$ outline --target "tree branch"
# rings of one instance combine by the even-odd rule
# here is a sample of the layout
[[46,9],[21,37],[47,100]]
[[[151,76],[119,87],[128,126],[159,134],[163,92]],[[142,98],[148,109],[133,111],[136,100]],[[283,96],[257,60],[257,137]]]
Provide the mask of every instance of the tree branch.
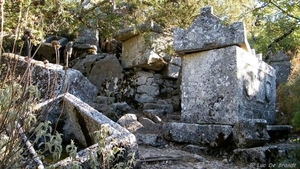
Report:
[[300,19],[300,18],[288,13],[287,11],[282,8],[277,4],[275,3],[271,0],[268,2],[271,3],[273,5],[285,14],[290,17],[297,20],[299,23]]
[[283,34],[277,38],[271,43],[268,45],[268,49],[272,48],[274,44],[279,42],[285,38],[289,35],[297,28],[298,24],[297,21],[290,29]]

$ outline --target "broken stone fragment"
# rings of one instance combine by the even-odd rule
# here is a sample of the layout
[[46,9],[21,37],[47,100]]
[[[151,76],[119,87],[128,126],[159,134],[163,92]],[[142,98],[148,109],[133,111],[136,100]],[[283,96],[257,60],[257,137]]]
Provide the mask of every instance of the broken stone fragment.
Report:
[[201,13],[200,15],[187,30],[182,29],[177,27],[174,31],[174,48],[177,53],[183,54],[202,51],[220,48],[235,45],[237,45],[249,52],[251,51],[250,47],[248,43],[244,23],[240,22],[236,22],[229,26],[224,25],[220,19],[213,14],[213,7],[206,7],[201,9]]
[[133,132],[134,132],[143,127],[143,126],[139,121],[138,123],[137,116],[134,114],[126,114],[120,118],[117,122],[119,124],[123,127],[127,129],[128,131]]
[[143,35],[138,35],[131,38],[123,42],[122,53],[121,63],[123,68],[130,68],[137,67],[144,68],[144,69],[157,71],[161,70],[167,63],[164,57],[160,55],[160,51],[154,47],[155,43],[161,43],[162,40],[158,40],[158,39],[162,39],[159,34],[151,34],[150,39],[152,40],[146,39],[147,38]]
[[244,119],[235,124],[233,128],[233,139],[236,145],[241,148],[250,147],[260,146],[265,144],[266,143],[267,143],[270,138],[267,131],[267,121],[263,119]]
[[75,42],[83,44],[95,45],[93,46],[98,47],[99,41],[99,34],[98,30],[94,29],[85,28],[83,29],[79,32],[79,34],[77,38],[76,38]]
[[105,90],[110,91],[116,91],[118,88],[117,84],[123,77],[124,76],[122,72],[123,70],[117,58],[114,54],[99,54],[95,55],[88,55],[84,58],[78,61],[72,68],[77,69],[83,72],[83,73],[90,81],[93,84],[101,91]]
[[166,123],[163,127],[163,135],[166,140],[178,142],[183,143],[188,143],[200,145],[207,145],[211,147],[218,147],[223,145],[229,138],[232,132],[232,127],[229,125],[204,125],[196,124],[180,123],[175,122],[171,123]]

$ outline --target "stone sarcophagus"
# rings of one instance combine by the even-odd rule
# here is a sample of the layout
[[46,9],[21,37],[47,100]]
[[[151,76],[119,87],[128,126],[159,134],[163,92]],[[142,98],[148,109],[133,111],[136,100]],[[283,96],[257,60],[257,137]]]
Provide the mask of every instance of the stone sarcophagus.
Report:
[[231,25],[224,25],[220,19],[213,15],[211,6],[202,9],[200,15],[189,28],[185,30],[178,28],[174,30],[174,48],[176,52],[182,55],[182,113],[181,117],[183,122],[189,123],[206,124],[217,124],[234,125],[239,121],[245,119],[265,119],[268,124],[272,124],[275,119],[276,89],[276,77],[275,70],[253,53],[248,43],[245,28],[243,22],[236,22]]
[[270,66],[264,62],[258,59],[252,54],[237,46],[228,47],[212,50],[189,54],[185,55],[182,60],[182,121],[187,123],[210,124],[226,124],[233,125],[243,119],[265,119],[270,124],[274,122],[275,116],[276,92],[276,79],[275,70]]

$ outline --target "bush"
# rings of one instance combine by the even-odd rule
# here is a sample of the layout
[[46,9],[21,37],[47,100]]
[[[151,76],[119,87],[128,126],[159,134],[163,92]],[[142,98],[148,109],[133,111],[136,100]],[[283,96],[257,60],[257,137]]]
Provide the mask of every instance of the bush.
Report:
[[278,107],[281,113],[282,111],[284,115],[285,116],[280,116],[280,120],[279,123],[282,124],[290,124],[294,126],[295,128],[299,130],[300,120],[300,89],[300,54],[298,50],[294,55],[291,61],[292,63],[292,71],[286,83],[279,86],[277,92],[278,93],[277,97]]

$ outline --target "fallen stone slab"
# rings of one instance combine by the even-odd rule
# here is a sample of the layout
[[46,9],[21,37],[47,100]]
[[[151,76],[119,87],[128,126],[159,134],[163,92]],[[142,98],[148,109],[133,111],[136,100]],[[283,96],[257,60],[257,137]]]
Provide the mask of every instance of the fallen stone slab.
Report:
[[187,30],[179,28],[174,29],[174,46],[175,52],[180,53],[178,54],[183,54],[202,51],[220,48],[234,45],[238,45],[250,53],[251,50],[247,40],[246,32],[244,23],[240,22],[235,22],[229,26],[223,25],[222,20],[213,15],[213,7],[206,7],[201,9],[200,15]]
[[293,128],[292,126],[288,125],[267,125],[267,131],[270,137],[270,142],[278,140],[287,140],[290,133]]
[[[40,108],[41,113],[45,113],[45,109],[50,103],[51,107],[56,106],[58,109],[48,109],[48,115],[43,114],[45,118],[56,116],[55,113],[62,113],[59,126],[63,126],[61,130],[65,141],[75,140],[79,145],[79,143],[86,147],[84,149],[78,152],[75,159],[68,157],[54,164],[49,168],[66,168],[71,167],[74,161],[78,162],[82,168],[90,168],[91,153],[97,153],[99,150],[99,146],[97,143],[95,136],[95,132],[100,130],[104,126],[110,129],[111,135],[106,138],[106,141],[109,143],[114,141],[116,145],[125,148],[124,157],[125,161],[131,158],[130,154],[135,153],[138,158],[137,150],[138,146],[135,136],[127,130],[111,120],[96,110],[73,95],[69,93],[64,93],[66,94],[61,95],[54,100],[49,101]],[[72,138],[65,138],[69,136]],[[107,145],[108,147],[112,145]]]
[[164,146],[166,143],[164,139],[163,139],[161,135],[157,134],[147,134],[137,133],[136,136],[136,140],[137,138],[138,145],[147,145],[151,146],[156,147]]
[[173,123],[168,123],[164,124],[163,129],[163,135],[166,140],[183,143],[188,143],[200,145],[207,145],[213,147],[217,147],[221,146],[229,139],[231,134],[232,134],[232,127],[229,125],[205,125],[195,124],[181,123],[171,122]]
[[143,126],[139,121],[138,123],[137,116],[134,114],[126,114],[120,118],[117,122],[119,124],[123,127],[130,131],[130,132],[134,132],[143,127]]
[[191,161],[195,161],[202,162],[207,161],[204,157],[184,151],[176,149],[169,148],[155,149],[149,147],[143,146],[139,146],[138,151],[139,149],[140,156],[140,160],[143,161],[158,161],[173,160],[178,161],[182,160]]
[[[285,143],[281,144],[278,144],[259,147],[248,148],[240,149],[236,149],[233,151],[235,160],[237,162],[241,162],[247,164],[249,164],[249,167],[254,168],[266,168],[268,167],[273,168],[277,167],[278,168],[297,168],[299,167],[297,163],[297,162],[299,158],[297,158],[297,151],[294,150],[300,150],[300,145],[298,144]],[[291,166],[287,167],[288,163]],[[283,166],[286,165],[286,167]]]
[[[35,61],[37,60],[32,59],[30,63],[31,79],[33,85],[37,85],[39,90],[41,94],[41,100],[47,100],[51,98],[55,97],[63,93],[68,92],[83,100],[88,103],[93,102],[97,95],[98,90],[87,78],[82,75],[82,73],[74,69],[63,70],[63,66],[55,64],[47,63],[46,64],[40,61]],[[25,57],[9,53],[5,53],[2,57],[2,61],[7,64],[13,66],[16,64],[15,76],[23,76],[28,66],[28,59]],[[2,74],[6,74],[5,70]]]

